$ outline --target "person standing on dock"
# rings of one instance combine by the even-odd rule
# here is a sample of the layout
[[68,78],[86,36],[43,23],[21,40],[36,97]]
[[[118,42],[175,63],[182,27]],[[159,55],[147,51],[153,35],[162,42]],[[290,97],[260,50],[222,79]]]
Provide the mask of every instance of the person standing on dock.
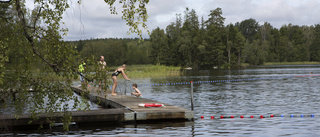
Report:
[[[100,61],[98,63],[100,71],[103,71],[106,69],[106,62],[104,60],[104,56],[100,56]],[[99,88],[101,91],[101,83],[104,83],[105,82],[105,78],[104,80],[99,82]],[[107,69],[105,73],[107,74],[108,73]],[[105,72],[101,72],[103,73]]]
[[85,79],[84,76],[85,76],[84,73],[86,65],[86,63],[82,60],[80,65],[79,66],[78,70],[80,74],[79,73],[80,77],[80,80],[82,85],[86,85]]
[[[100,56],[100,61],[97,63],[100,65],[100,69],[104,70],[106,67],[106,62],[104,60],[104,56]],[[106,70],[106,72],[107,72],[107,71]]]
[[113,72],[111,78],[112,76],[113,84],[112,91],[111,95],[114,96],[118,95],[116,94],[115,93],[115,89],[117,86],[118,85],[117,80],[117,76],[121,73],[123,77],[127,80],[130,80],[126,75],[124,71],[126,69],[126,65],[124,63],[123,65],[119,67]]
[[135,92],[131,92],[131,94],[137,97],[142,98],[140,90],[137,88],[137,84],[135,82],[132,86],[132,88],[133,88]]

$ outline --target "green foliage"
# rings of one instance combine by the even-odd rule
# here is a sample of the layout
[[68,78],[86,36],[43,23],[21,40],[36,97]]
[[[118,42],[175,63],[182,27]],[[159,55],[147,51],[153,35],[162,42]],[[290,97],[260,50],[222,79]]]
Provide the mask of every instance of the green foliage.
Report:
[[126,73],[128,74],[128,77],[133,78],[148,78],[153,77],[151,78],[158,77],[166,77],[175,76],[179,76],[184,74],[184,71],[179,67],[170,66],[160,65],[131,65],[127,66],[127,70],[128,69]]
[[318,25],[315,25],[313,32],[314,36],[313,34],[314,37],[312,41],[309,49],[310,53],[310,61],[318,61],[319,63],[320,59],[320,45],[319,47],[320,43],[320,24],[316,24]]
[[[249,19],[225,26],[221,7],[210,11],[208,20],[199,21],[196,12],[187,8],[184,14],[184,20],[181,19],[181,14],[177,14],[176,21],[168,25],[165,29],[157,28],[151,32],[150,39],[142,42],[138,39],[99,39],[83,40],[76,42],[64,42],[61,37],[66,34],[68,28],[61,28],[63,14],[69,6],[67,0],[35,0],[35,8],[31,10],[25,8],[25,1],[16,0],[1,5],[0,14],[0,98],[4,105],[14,107],[18,118],[26,106],[31,107],[28,111],[36,119],[38,113],[46,113],[50,115],[57,111],[65,112],[65,127],[70,121],[70,116],[66,109],[71,107],[63,103],[71,100],[75,100],[75,106],[87,106],[75,98],[71,89],[72,81],[80,76],[77,69],[82,59],[88,64],[85,73],[87,82],[94,81],[95,86],[102,82],[109,86],[106,71],[110,71],[109,66],[118,66],[124,63],[129,65],[138,64],[159,64],[147,66],[128,66],[128,77],[154,77],[169,74],[175,76],[181,74],[180,67],[190,67],[194,69],[231,68],[237,68],[245,63],[257,65],[272,61],[282,62],[307,61],[319,61],[320,28],[319,24],[312,26],[298,26],[290,24],[282,26],[280,29],[274,28],[267,22],[260,26],[256,20]],[[137,33],[141,38],[142,34],[141,28],[147,29],[146,22],[148,17],[145,6],[150,1],[146,0],[117,0],[122,7],[122,17],[130,27],[129,33]],[[114,0],[105,0],[109,5],[111,14],[117,14]],[[103,70],[97,60],[100,56],[104,56],[108,67]],[[12,101],[12,93],[17,95],[16,100]],[[30,93],[30,88],[36,92]],[[179,66],[177,67],[165,67],[167,66]]]
[[206,22],[206,26],[207,28],[205,40],[208,44],[206,48],[205,58],[206,66],[204,67],[211,66],[218,66],[219,68],[221,67],[223,62],[226,62],[222,59],[224,59],[223,54],[226,50],[226,44],[227,40],[225,40],[225,31],[223,27],[224,22],[225,18],[223,17],[222,16],[222,12],[221,8],[216,8],[218,9],[212,10],[210,11],[209,18]]
[[[101,58],[99,57],[104,55],[107,66],[118,66],[124,64],[150,64],[150,60],[149,56],[151,56],[151,45],[150,41],[147,40],[141,41],[138,39],[89,39],[91,40],[71,41],[67,42],[69,46],[70,45],[76,46],[78,50],[80,46],[82,48],[79,51],[81,57],[83,58],[87,58],[92,56],[97,59]],[[94,61],[94,62],[98,61],[98,60]]]
[[253,43],[254,37],[256,34],[258,30],[259,26],[258,22],[254,19],[251,18],[243,21],[237,26],[246,39],[249,40],[250,44],[252,41]]
[[165,34],[163,29],[158,28],[154,30],[153,30],[150,36],[150,41],[152,41],[151,46],[151,56],[154,60],[153,61],[154,63],[159,65],[162,64],[162,61],[166,61],[169,57],[170,60],[170,47],[168,45],[168,39],[166,35]]
[[267,62],[262,65],[306,65],[319,64],[319,62]]
[[[69,43],[65,43],[61,38],[67,34],[68,28],[61,28],[63,14],[69,7],[69,0],[34,0],[34,9],[27,9],[25,5],[26,1],[22,0],[14,0],[4,3],[0,2],[0,93],[0,101],[5,103],[3,106],[14,108],[14,113],[18,119],[25,109],[31,114],[32,118],[37,119],[38,114],[44,113],[49,116],[53,116],[55,112],[64,112],[64,127],[67,131],[71,119],[70,115],[69,108],[77,108],[77,106],[87,106],[83,109],[88,109],[88,105],[81,105],[78,99],[73,96],[74,94],[71,88],[73,80],[79,77],[78,66],[83,59],[88,65],[85,71],[86,81],[95,81],[97,85],[100,82],[105,82],[107,68],[103,71],[96,58],[102,55],[104,48],[96,47],[94,49],[92,43],[83,43],[81,40],[79,44]],[[141,38],[142,34],[141,28],[147,29],[146,22],[148,17],[145,6],[150,1],[146,0],[118,0],[119,3],[123,4],[122,11],[122,17],[130,27],[130,33],[137,33]],[[117,47],[112,47],[115,58],[124,61],[129,60],[125,53],[126,49],[135,50],[132,43],[130,47],[123,43],[124,46],[119,49],[114,49]],[[112,15],[117,13],[114,4],[116,0],[104,0],[109,4]],[[74,106],[69,106],[68,101],[75,101]],[[145,54],[140,51],[136,50],[133,54]],[[124,41],[117,41],[116,45],[120,44]],[[140,46],[146,49],[147,45]],[[98,56],[91,53],[97,52]],[[118,63],[117,59],[114,63]],[[79,5],[82,2],[78,1]],[[140,6],[136,7],[137,3]]]
[[[278,62],[311,61],[319,61],[319,56],[320,50],[318,45],[320,40],[318,33],[319,25],[313,26],[298,26],[290,24],[282,26],[280,29],[274,28],[270,23],[266,22],[262,25],[259,25],[257,21],[251,18],[237,23],[224,26],[224,22],[225,18],[222,15],[222,9],[218,8],[210,11],[208,20],[204,21],[202,17],[201,23],[197,20],[197,16],[194,10],[189,11],[188,7],[184,13],[185,20],[181,20],[180,14],[177,14],[177,20],[168,25],[166,29],[168,40],[167,44],[163,43],[160,44],[165,45],[173,49],[168,51],[162,50],[157,39],[166,39],[161,35],[153,35],[150,37],[150,41],[153,45],[152,50],[160,54],[170,53],[170,57],[173,57],[173,60],[168,60],[164,58],[157,58],[157,56],[151,56],[152,59],[162,64],[186,67],[191,67],[194,69],[211,69],[216,67],[225,69],[232,68],[240,68],[245,62],[254,65],[261,65],[267,62],[273,61]],[[158,28],[151,33],[157,33],[157,30],[162,30]]]
[[270,23],[266,22],[260,26],[255,19],[250,18],[237,23],[224,26],[225,19],[222,15],[222,9],[218,8],[210,11],[208,19],[199,21],[195,10],[186,8],[183,20],[180,14],[176,14],[176,21],[169,24],[166,28],[166,30],[159,28],[152,30],[150,38],[141,43],[131,39],[102,39],[82,40],[78,42],[74,42],[80,52],[82,57],[94,55],[96,58],[103,54],[106,58],[107,64],[112,66],[124,63],[129,64],[159,64],[169,66],[190,67],[194,69],[207,69],[220,68],[224,69],[233,68],[241,68],[243,64],[260,65],[266,62],[284,62],[307,61],[320,61],[319,55],[320,51],[319,45],[320,41],[319,29],[319,25],[311,26],[299,26],[290,24],[282,26],[280,29],[274,28]]

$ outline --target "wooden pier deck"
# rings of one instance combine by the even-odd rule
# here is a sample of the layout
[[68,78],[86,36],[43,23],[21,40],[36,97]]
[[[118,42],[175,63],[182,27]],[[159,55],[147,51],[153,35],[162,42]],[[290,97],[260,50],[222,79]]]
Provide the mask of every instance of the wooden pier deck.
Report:
[[[111,96],[110,91],[103,93],[98,92],[98,87],[90,87],[87,92],[78,87],[72,87],[73,91],[78,94],[85,96],[93,102],[98,102],[103,107],[98,110],[84,111],[75,111],[71,112],[72,119],[71,120],[72,122],[81,123],[86,123],[103,122],[112,123],[140,121],[166,120],[192,120],[194,117],[194,112],[190,110],[176,106],[164,103],[159,102],[152,100],[143,98],[139,98],[132,96],[117,93],[117,96]],[[39,116],[39,119],[35,120],[31,119],[29,114],[22,115],[18,119],[13,115],[0,115],[0,127],[13,126],[18,126],[35,125],[44,124],[42,125],[50,124],[49,117],[44,114]],[[164,104],[164,107],[151,107],[147,108],[137,106],[141,103],[149,103]],[[54,119],[56,123],[62,123],[63,113],[56,113]],[[28,122],[32,121],[32,123]]]
[[[105,93],[98,93],[97,91],[97,87],[91,87],[88,89],[91,93],[86,96],[90,99],[90,101],[96,102],[100,102],[102,106],[110,106],[115,108],[119,108],[126,109],[131,111],[133,116],[133,120],[137,121],[138,120],[150,120],[171,119],[193,119],[194,115],[193,111],[187,109],[172,105],[148,99],[142,98],[138,98],[133,96],[125,95],[118,93],[117,94],[119,95],[115,96],[111,96],[111,95],[110,91],[109,91]],[[137,106],[141,103],[149,103],[164,104],[164,107],[151,107],[147,108]],[[73,88],[73,89],[76,93],[80,95],[84,95],[85,92],[79,88]]]

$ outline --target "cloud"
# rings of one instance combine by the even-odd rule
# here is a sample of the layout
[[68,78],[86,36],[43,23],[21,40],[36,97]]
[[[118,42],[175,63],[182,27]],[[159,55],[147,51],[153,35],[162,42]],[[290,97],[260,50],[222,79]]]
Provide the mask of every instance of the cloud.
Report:
[[[175,22],[176,14],[181,14],[183,20],[185,8],[194,9],[200,20],[202,16],[206,20],[211,11],[219,7],[222,9],[222,16],[225,17],[225,25],[238,22],[251,18],[255,19],[261,25],[265,22],[269,22],[273,27],[280,28],[282,25],[291,23],[294,25],[312,25],[320,23],[320,17],[316,14],[320,13],[320,1],[314,0],[234,0],[151,0],[147,6],[147,10],[149,17],[147,24],[150,31],[158,27],[165,29],[171,22]],[[121,15],[111,15],[107,4],[102,0],[91,0],[89,1],[81,1],[83,2],[80,6],[76,3],[72,3],[72,7],[64,14],[64,19],[65,25],[69,30],[68,36],[64,38],[67,40],[74,40],[96,38],[132,38],[139,37],[135,34],[127,35],[129,28],[124,20],[121,19]],[[116,4],[119,14],[121,14],[121,6]],[[143,31],[143,37],[148,38],[146,31]]]
[[122,20],[120,15],[116,15],[110,14],[109,7],[104,1],[100,0],[91,0],[90,2],[86,1],[81,1],[84,2],[80,5],[76,3],[71,3],[72,7],[64,14],[64,21],[66,24],[66,26],[69,30],[68,37],[67,35],[66,40],[88,39],[91,38],[110,38],[108,37],[117,38],[115,37],[122,38],[126,34],[129,27],[126,26],[126,21]]

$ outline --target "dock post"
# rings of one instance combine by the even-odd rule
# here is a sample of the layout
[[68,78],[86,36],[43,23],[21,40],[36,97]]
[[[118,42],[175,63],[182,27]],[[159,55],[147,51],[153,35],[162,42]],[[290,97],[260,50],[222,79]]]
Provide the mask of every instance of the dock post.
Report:
[[190,81],[191,85],[191,110],[193,111],[194,110],[193,101],[193,81]]

